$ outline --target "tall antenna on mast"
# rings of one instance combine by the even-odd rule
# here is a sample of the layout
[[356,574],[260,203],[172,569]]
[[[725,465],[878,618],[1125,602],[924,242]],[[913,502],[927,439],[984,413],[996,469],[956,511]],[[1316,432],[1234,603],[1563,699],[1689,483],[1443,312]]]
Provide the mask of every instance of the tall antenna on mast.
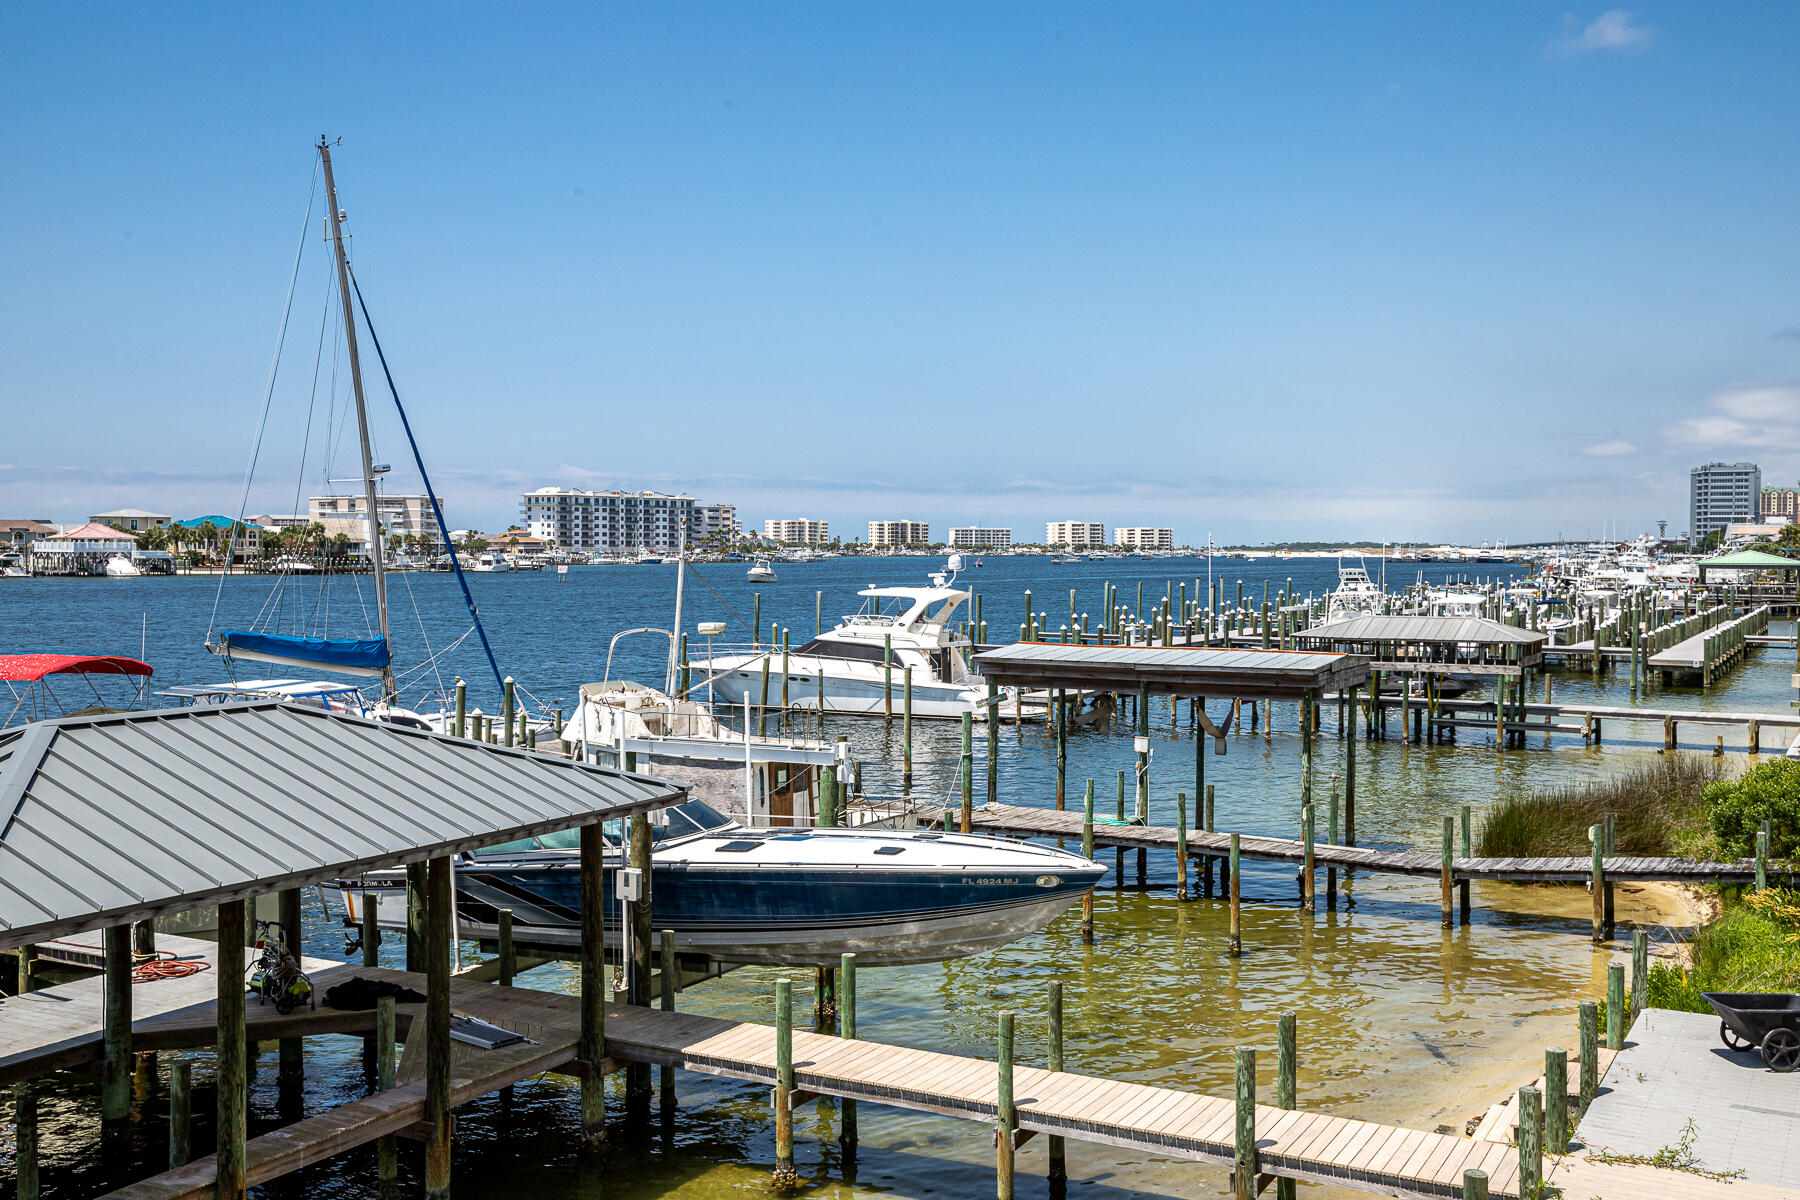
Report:
[[328,141],[322,134],[318,146],[326,188],[330,239],[333,243],[359,434],[365,502],[367,507],[368,539],[375,587],[380,635],[390,654],[381,674],[383,700],[392,702],[397,691],[392,665],[388,602],[384,566],[384,547],[377,507],[376,480],[359,359],[355,320],[347,262],[341,226],[345,215],[338,205]]

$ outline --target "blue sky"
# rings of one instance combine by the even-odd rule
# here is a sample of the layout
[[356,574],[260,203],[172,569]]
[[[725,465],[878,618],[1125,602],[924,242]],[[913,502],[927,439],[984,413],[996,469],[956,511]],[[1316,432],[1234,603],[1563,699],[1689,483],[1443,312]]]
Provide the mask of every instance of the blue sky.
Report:
[[[7,264],[0,286],[6,432],[0,444],[0,514],[70,519],[124,503],[182,514],[234,510],[322,132],[343,140],[335,155],[359,276],[455,525],[503,525],[536,485],[653,487],[738,503],[742,517],[822,516],[847,535],[877,516],[1005,525],[1039,538],[1046,518],[1173,525],[1181,540],[1525,538],[1685,525],[1687,467],[1749,456],[1777,483],[1800,476],[1800,298],[1796,298],[1796,9],[1790,6],[1076,5],[1020,4],[331,7],[11,5],[3,15]],[[300,452],[328,291],[316,201],[250,512],[277,511],[351,468],[350,442],[322,459],[331,358],[326,350],[303,478]],[[405,457],[386,413],[376,419],[383,458]]]

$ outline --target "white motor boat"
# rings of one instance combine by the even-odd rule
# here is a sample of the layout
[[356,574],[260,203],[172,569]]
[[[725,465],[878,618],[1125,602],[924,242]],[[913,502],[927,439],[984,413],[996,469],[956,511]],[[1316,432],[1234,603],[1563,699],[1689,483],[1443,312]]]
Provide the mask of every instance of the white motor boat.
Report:
[[769,559],[757,559],[746,573],[746,577],[749,581],[756,582],[775,581],[778,577]]
[[1354,614],[1379,612],[1383,598],[1382,593],[1370,579],[1364,565],[1346,566],[1339,560],[1339,585],[1330,595],[1326,620],[1333,620]]
[[510,572],[515,570],[514,562],[504,553],[490,551],[479,554],[467,570],[478,573],[489,573]]
[[129,557],[123,554],[114,554],[106,562],[104,566],[104,572],[107,577],[116,578],[138,577],[145,573]]
[[[986,685],[969,665],[970,641],[952,627],[952,617],[971,596],[939,571],[929,587],[869,587],[857,593],[868,601],[860,612],[844,617],[839,625],[786,655],[785,689],[790,707],[860,715],[883,715],[888,694],[897,713],[902,703],[903,671],[911,668],[913,716],[956,719],[971,711],[976,720],[987,720]],[[771,695],[781,691],[783,658],[778,648],[740,648],[691,663],[696,688],[706,682],[715,697],[731,704],[760,703],[764,661],[768,661]],[[1028,706],[1012,689],[1004,689],[1000,717],[1017,710],[1028,719],[1042,718],[1045,707],[1037,701]],[[952,556],[952,571],[961,567],[960,556]]]

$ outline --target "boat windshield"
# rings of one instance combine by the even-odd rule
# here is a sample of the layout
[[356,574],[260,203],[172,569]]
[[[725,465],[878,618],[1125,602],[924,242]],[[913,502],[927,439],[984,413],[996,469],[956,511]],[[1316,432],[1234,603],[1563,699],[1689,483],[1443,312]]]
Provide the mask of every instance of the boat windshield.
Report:
[[665,824],[652,827],[653,842],[683,837],[731,826],[734,821],[700,800],[691,800],[665,811]]
[[[729,827],[735,823],[731,819],[699,800],[691,800],[665,811],[663,824],[653,824],[651,830],[653,843]],[[545,851],[573,851],[579,849],[579,829],[569,829],[481,848],[472,852],[475,857],[508,856]],[[623,844],[625,832],[622,820],[602,821],[603,840],[608,848],[617,848]]]

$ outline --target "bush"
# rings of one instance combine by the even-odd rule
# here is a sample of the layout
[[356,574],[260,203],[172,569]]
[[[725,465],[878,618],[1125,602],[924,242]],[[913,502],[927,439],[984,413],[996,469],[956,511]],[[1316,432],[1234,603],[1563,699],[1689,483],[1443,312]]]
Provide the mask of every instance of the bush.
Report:
[[[1699,930],[1692,943],[1693,971],[1699,990],[1713,992],[1800,992],[1800,934],[1791,917],[1762,899],[1779,900],[1783,894],[1770,892],[1757,895],[1755,902],[1733,905],[1719,920]],[[1789,892],[1785,899],[1790,903],[1796,898]]]
[[1714,782],[1705,788],[1702,801],[1710,812],[1710,823],[1722,854],[1738,858],[1754,855],[1757,832],[1765,819],[1772,822],[1770,855],[1783,858],[1793,857],[1800,846],[1800,762],[1783,758],[1760,764],[1735,780]]
[[1588,856],[1588,827],[1602,823],[1607,812],[1615,814],[1615,852],[1630,856],[1661,856],[1687,852],[1706,829],[1701,800],[1704,791],[1722,778],[1722,765],[1710,755],[1666,755],[1595,782],[1537,791],[1500,801],[1484,818],[1477,853],[1489,857]]

